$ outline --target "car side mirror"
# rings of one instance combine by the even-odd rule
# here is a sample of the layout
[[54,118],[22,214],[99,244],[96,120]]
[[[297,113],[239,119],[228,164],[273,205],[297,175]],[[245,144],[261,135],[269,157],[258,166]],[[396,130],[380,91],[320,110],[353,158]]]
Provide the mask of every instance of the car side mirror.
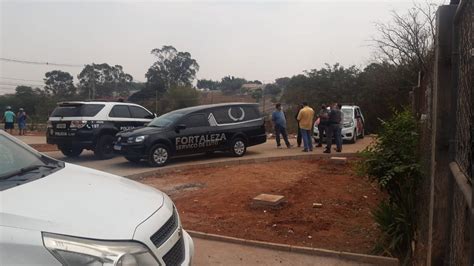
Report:
[[184,124],[178,124],[175,128],[176,132],[178,132],[182,130],[186,129],[186,125]]

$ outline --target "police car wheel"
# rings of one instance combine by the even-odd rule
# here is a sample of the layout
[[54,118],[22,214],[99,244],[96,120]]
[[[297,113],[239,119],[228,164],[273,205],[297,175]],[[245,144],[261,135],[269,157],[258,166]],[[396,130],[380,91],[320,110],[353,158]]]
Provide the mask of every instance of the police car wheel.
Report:
[[234,156],[239,157],[243,156],[246,152],[246,144],[244,140],[240,138],[236,138],[238,139],[234,139],[231,144],[231,151]]
[[137,163],[142,159],[139,157],[133,157],[125,156],[125,159],[129,161],[130,162]]
[[100,159],[109,159],[113,157],[114,153],[113,149],[113,145],[114,137],[110,135],[102,135],[97,142],[94,152],[95,155]]
[[149,160],[148,160],[151,166],[160,167],[166,165],[169,159],[169,151],[167,147],[161,144],[156,144],[150,151],[149,156]]
[[67,146],[61,146],[59,147],[58,147],[63,154],[64,155],[68,157],[77,157],[81,154],[83,150],[82,148],[78,148]]

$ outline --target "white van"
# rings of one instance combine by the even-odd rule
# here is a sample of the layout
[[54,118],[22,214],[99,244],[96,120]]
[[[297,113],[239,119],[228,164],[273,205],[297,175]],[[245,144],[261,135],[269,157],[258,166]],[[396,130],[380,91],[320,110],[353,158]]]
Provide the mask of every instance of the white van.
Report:
[[194,250],[193,240],[182,227],[177,210],[169,197],[156,189],[121,177],[55,160],[40,153],[0,130],[0,265],[190,265]]

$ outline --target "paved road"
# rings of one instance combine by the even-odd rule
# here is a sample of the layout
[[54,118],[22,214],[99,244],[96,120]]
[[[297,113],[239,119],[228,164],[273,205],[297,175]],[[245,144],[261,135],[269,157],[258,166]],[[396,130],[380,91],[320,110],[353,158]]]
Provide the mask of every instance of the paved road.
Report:
[[[128,162],[127,160],[120,156],[107,160],[97,160],[94,156],[93,152],[89,151],[84,151],[79,158],[68,158],[64,156],[58,151],[44,153],[56,158],[68,162],[96,169],[123,176],[133,175],[151,171],[154,169],[143,161],[137,164]],[[286,156],[308,154],[302,152],[300,148],[295,147],[290,149],[285,148],[281,149],[276,149],[275,139],[269,139],[266,143],[248,148],[247,153],[243,158],[248,159],[257,158]],[[223,153],[216,153],[211,155],[206,155],[202,154],[173,159],[165,168],[194,164],[192,165],[242,159],[229,156],[230,155]],[[373,138],[367,137],[360,140],[355,144],[343,144],[343,153],[354,153],[363,149],[372,142]],[[19,138],[28,144],[40,144],[45,143],[45,137],[37,136],[19,136]],[[315,148],[312,154],[322,154],[322,148]],[[337,156],[338,153],[333,151],[332,155]],[[296,140],[291,140],[291,142],[296,145]]]

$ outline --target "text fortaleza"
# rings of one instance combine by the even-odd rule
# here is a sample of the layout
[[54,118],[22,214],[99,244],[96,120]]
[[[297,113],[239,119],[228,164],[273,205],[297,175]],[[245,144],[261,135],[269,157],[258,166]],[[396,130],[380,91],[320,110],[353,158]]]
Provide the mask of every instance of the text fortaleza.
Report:
[[220,134],[215,134],[199,135],[193,136],[177,137],[176,140],[176,150],[190,149],[195,148],[202,148],[207,147],[214,146],[218,145],[221,141],[225,141],[226,137],[224,133]]

